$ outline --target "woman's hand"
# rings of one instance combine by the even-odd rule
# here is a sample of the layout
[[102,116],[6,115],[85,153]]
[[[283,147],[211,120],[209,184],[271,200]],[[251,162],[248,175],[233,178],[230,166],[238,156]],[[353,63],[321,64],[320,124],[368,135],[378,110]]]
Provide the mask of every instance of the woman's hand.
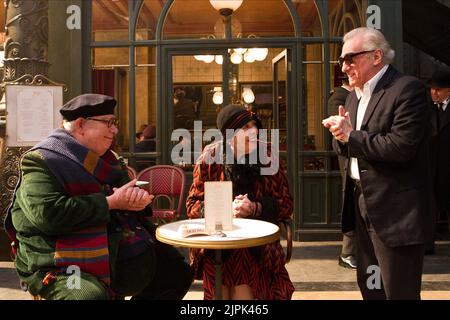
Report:
[[256,208],[256,203],[249,200],[247,194],[243,195],[240,195],[236,196],[233,202],[233,216],[237,218],[245,218],[254,215]]
[[113,188],[113,194],[107,197],[106,197],[110,211],[112,209],[126,210],[133,211],[141,211],[148,205],[152,202],[154,196],[149,194],[146,190],[140,188],[135,186],[136,178],[119,188]]

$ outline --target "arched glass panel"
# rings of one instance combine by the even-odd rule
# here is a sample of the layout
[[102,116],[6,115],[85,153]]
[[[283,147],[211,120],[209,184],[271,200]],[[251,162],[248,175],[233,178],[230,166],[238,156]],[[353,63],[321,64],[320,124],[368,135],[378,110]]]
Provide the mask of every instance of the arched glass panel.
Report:
[[292,0],[293,6],[295,7],[300,20],[302,36],[310,37],[309,36],[319,37],[323,35],[322,24],[318,10],[314,0]]
[[92,40],[96,42],[99,41],[128,41],[128,27],[129,23],[128,4],[128,0],[117,0],[113,1],[109,0],[92,0]]
[[[234,38],[247,37],[293,37],[295,33],[291,16],[283,0],[245,0],[239,8],[232,14],[232,35]],[[224,17],[215,9],[212,6],[208,0],[175,0],[169,11],[164,24],[163,39],[200,38],[204,37],[221,39],[225,37],[225,26]]]
[[366,0],[328,0],[328,11],[330,30],[330,36],[343,36],[349,31],[355,28],[367,25],[366,24],[366,13],[368,4]]
[[283,1],[279,0],[245,0],[233,15],[233,19],[237,20],[241,27],[241,31],[237,33],[235,29],[232,37],[239,37],[239,35],[244,38],[255,34],[258,37],[291,37],[295,36],[293,21],[288,9]]
[[208,36],[212,38],[222,38],[223,34],[219,33],[215,35],[215,28],[216,22],[221,22],[221,16],[212,6],[207,0],[175,0],[169,10],[164,22],[163,33],[163,39],[196,39]]
[[136,40],[151,40],[155,39],[156,35],[155,36],[158,20],[164,6],[167,1],[165,0],[145,0],[140,10],[136,26]]

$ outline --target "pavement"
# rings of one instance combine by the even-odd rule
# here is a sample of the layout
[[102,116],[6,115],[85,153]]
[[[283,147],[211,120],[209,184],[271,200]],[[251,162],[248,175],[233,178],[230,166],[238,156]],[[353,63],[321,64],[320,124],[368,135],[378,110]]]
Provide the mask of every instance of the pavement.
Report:
[[[341,247],[341,242],[294,242],[292,259],[286,266],[296,290],[293,296],[293,300],[360,300],[361,296],[356,283],[356,271],[338,266],[337,262]],[[436,254],[425,256],[422,283],[422,300],[450,300],[450,241],[437,241],[436,246]],[[8,261],[0,261],[0,300],[30,300],[31,296],[20,289],[18,279],[15,273],[13,263]],[[199,300],[203,298],[201,281],[195,281],[185,298],[187,300]]]

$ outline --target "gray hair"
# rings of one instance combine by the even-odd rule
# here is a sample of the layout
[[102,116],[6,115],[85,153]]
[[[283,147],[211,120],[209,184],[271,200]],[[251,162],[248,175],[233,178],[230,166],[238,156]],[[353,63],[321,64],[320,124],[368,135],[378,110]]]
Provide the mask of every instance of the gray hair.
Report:
[[376,50],[378,49],[382,51],[384,55],[383,62],[386,64],[390,64],[394,61],[395,55],[395,51],[391,47],[389,43],[381,32],[376,29],[372,28],[364,27],[353,29],[353,30],[344,35],[343,41],[344,43],[349,40],[361,34],[363,38],[363,50]]
[[73,133],[75,129],[74,128],[74,124],[75,120],[73,121],[68,121],[64,119],[63,120],[62,125],[64,129],[70,133]]

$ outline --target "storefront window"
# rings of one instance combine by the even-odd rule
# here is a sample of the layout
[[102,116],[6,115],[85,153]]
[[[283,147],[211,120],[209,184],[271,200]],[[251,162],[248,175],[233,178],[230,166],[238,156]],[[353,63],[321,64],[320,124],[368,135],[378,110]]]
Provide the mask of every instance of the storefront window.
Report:
[[128,4],[128,0],[118,0],[114,1],[108,0],[92,0],[92,38],[94,42],[107,41],[128,41],[128,27],[129,21]]
[[233,14],[233,19],[239,21],[241,28],[240,32],[233,34],[233,37],[238,37],[246,38],[254,35],[257,37],[291,37],[295,36],[294,28],[291,16],[286,6],[283,1],[275,0],[244,0],[240,8]]
[[92,92],[102,94],[113,96],[117,100],[116,115],[119,120],[119,133],[117,136],[117,144],[119,151],[124,151],[128,149],[129,115],[129,80],[130,74],[128,62],[128,48],[92,48]]
[[322,27],[322,23],[316,4],[314,0],[293,0],[292,3],[295,8],[300,19],[301,29],[301,35],[305,37],[321,37],[323,34]]
[[305,103],[306,109],[304,135],[304,151],[320,151],[324,150],[323,128],[321,122],[324,116],[323,109],[323,87],[322,89],[323,79],[322,77],[323,69],[322,50],[324,46],[321,44],[309,44],[304,46],[305,50],[305,60],[303,63],[304,71],[304,92],[306,100]]
[[152,40],[156,38],[156,30],[159,17],[166,2],[166,0],[145,0],[140,10],[137,22],[136,31],[136,40]]
[[218,11],[216,11],[208,1],[188,0],[174,0],[174,1],[170,8],[167,16],[164,21],[163,36],[164,39],[198,39],[203,37],[216,38],[223,38],[223,31],[216,34],[215,29],[216,22],[221,23],[222,18]]
[[328,0],[328,11],[329,21],[330,35],[336,37],[340,37],[344,36],[347,32],[355,28],[367,25],[366,24],[366,13],[368,4],[368,0]]
[[[260,37],[291,37],[295,36],[294,28],[291,16],[284,2],[279,0],[245,0],[239,8],[232,14],[232,37],[237,38]],[[218,11],[213,8],[209,1],[187,0],[175,0],[165,21],[163,39],[178,39],[185,38],[196,39],[200,38],[219,39],[225,38],[225,21]]]
[[[135,121],[136,135],[135,153],[148,152],[156,152],[156,145],[158,128],[156,99],[157,95],[156,74],[156,47],[137,47],[135,53],[136,60],[135,77],[135,112],[136,116]],[[138,159],[136,162],[136,169],[139,171],[149,166],[156,164],[156,157],[149,157],[146,159]]]

